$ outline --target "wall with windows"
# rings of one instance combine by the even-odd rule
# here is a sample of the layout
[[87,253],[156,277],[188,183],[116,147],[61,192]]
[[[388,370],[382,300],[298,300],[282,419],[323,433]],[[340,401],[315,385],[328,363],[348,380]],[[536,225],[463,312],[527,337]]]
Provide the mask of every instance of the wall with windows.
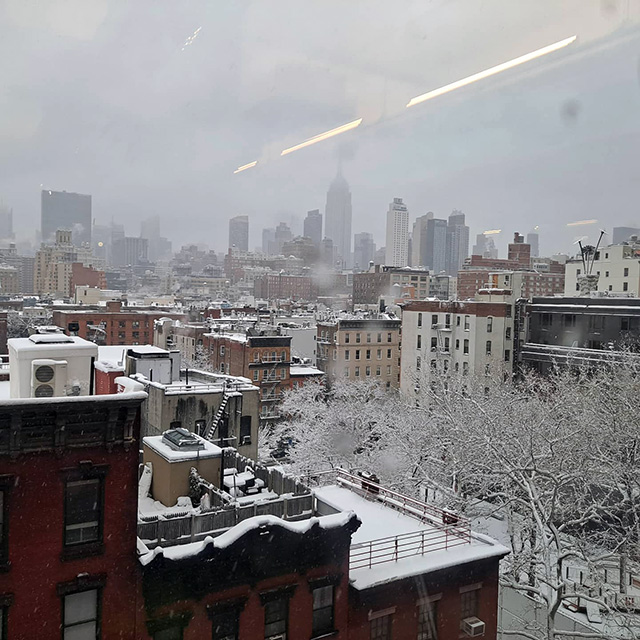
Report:
[[[137,578],[136,537],[139,407],[143,398],[129,399],[124,395],[99,401],[92,399],[25,405],[4,405],[0,414],[0,491],[3,510],[0,543],[0,601],[8,638],[64,638],[60,628],[67,630],[67,637],[94,637],[98,625],[104,638],[138,639],[135,631]],[[4,437],[9,414],[18,435],[19,449],[10,455]],[[86,634],[73,636],[73,631]]]
[[422,575],[358,593],[358,598],[352,598],[349,613],[349,640],[396,640],[412,638],[419,640],[434,640],[467,637],[460,629],[462,619],[469,617],[476,617],[485,623],[485,633],[481,636],[486,640],[495,640],[497,634],[498,573],[497,563],[480,562],[457,566],[445,571]]

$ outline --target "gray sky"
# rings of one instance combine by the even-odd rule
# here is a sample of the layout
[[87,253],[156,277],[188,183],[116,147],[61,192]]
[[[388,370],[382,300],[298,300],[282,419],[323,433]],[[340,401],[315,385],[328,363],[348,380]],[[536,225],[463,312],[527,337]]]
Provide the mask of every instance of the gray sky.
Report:
[[[221,251],[226,247],[228,218],[245,212],[251,219],[251,247],[259,243],[261,229],[283,220],[300,222],[308,209],[324,208],[325,195],[341,152],[354,206],[353,232],[372,231],[382,245],[385,213],[392,197],[404,197],[413,218],[430,210],[445,218],[454,207],[465,211],[473,235],[486,229],[502,228],[501,248],[515,230],[525,232],[540,224],[543,251],[570,250],[573,238],[597,227],[566,230],[566,222],[597,217],[603,226],[640,223],[640,31],[640,0],[241,0],[0,0],[0,199],[13,208],[17,233],[28,236],[39,224],[39,190],[45,188],[91,193],[97,222],[124,221],[128,234],[137,235],[141,218],[161,214],[163,231],[175,243],[204,242]],[[404,105],[412,97],[572,35],[579,40],[563,51],[407,110]],[[359,129],[283,157],[280,150],[359,117],[365,118]],[[257,167],[234,176],[235,167],[259,159]]]

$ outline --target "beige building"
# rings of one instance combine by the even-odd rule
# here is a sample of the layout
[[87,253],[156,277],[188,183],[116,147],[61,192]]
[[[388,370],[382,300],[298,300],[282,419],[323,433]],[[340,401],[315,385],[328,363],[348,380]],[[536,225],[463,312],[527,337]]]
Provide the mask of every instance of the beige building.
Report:
[[71,231],[59,230],[56,233],[56,240],[54,244],[42,244],[40,250],[36,253],[34,267],[34,293],[41,295],[51,295],[63,297],[68,296],[74,262],[79,263],[86,267],[100,268],[99,261],[94,257],[90,248],[74,246],[71,241],[72,237]]
[[426,374],[440,377],[455,372],[479,376],[502,372],[510,375],[513,371],[513,351],[514,333],[512,296],[509,290],[478,294],[476,301],[411,301],[402,306],[401,392],[407,395],[413,394],[418,380]]
[[20,293],[20,279],[18,270],[13,266],[6,264],[0,264],[0,295],[8,295]]
[[[635,244],[613,245],[602,248],[597,252],[591,273],[598,276],[596,291],[616,293],[624,293],[635,296],[640,295],[640,242]],[[565,281],[565,287],[564,291],[566,296],[575,296],[580,290],[578,283],[578,277],[585,274],[585,269],[581,258],[574,258],[566,262]]]
[[401,321],[386,314],[370,317],[348,316],[319,320],[317,324],[317,365],[324,372],[329,383],[340,378],[356,381],[361,380],[377,380],[389,388],[398,388],[400,383],[400,333]]

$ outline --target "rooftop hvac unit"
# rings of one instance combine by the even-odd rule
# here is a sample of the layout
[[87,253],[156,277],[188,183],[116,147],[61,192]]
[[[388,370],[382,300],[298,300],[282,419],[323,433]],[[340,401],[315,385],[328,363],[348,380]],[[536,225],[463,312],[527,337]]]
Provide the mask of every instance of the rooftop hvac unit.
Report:
[[462,620],[461,625],[461,629],[467,636],[472,637],[476,637],[484,635],[485,629],[485,623],[477,617],[470,617]]
[[58,397],[65,395],[67,380],[67,360],[58,361],[49,359],[34,359],[32,363],[31,388],[31,397],[37,398]]

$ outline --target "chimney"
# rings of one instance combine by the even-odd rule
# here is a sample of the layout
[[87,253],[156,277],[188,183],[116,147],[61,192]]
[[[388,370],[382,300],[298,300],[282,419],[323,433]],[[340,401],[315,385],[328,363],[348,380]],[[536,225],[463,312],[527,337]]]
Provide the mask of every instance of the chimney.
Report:
[[108,312],[121,312],[122,304],[123,303],[119,300],[110,300],[112,301],[107,301],[106,306]]

